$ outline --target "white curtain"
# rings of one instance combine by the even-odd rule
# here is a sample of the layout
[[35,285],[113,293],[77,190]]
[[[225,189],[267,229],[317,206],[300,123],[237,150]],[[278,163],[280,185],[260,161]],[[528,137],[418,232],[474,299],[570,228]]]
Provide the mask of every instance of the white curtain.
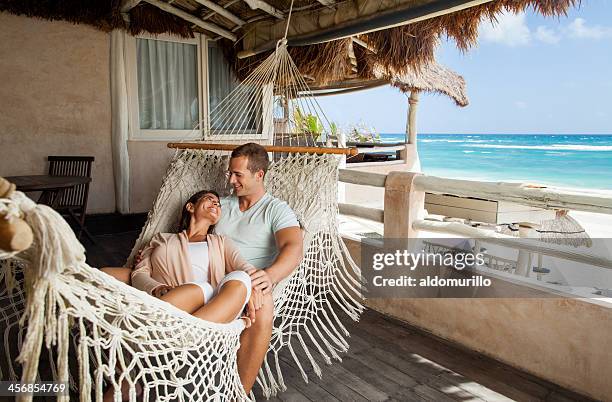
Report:
[[126,50],[127,33],[122,30],[113,30],[111,33],[111,49],[110,53],[111,61],[111,70],[110,74],[111,84],[112,139],[112,153],[116,209],[121,213],[129,213],[129,158],[128,151],[129,125],[129,112],[128,108],[126,60]]
[[147,39],[137,39],[137,64],[140,129],[170,130],[177,129],[193,129],[199,122],[197,59],[197,45]]

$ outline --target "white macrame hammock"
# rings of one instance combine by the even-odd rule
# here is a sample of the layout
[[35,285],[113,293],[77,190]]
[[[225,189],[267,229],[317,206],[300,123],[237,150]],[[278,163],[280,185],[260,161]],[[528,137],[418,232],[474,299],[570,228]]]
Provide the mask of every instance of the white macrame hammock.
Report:
[[[142,389],[144,400],[174,401],[215,400],[247,400],[237,373],[236,354],[244,324],[239,320],[229,324],[217,324],[198,319],[162,301],[122,283],[86,264],[84,250],[65,221],[49,207],[35,204],[17,191],[10,199],[2,199],[1,207],[23,216],[34,231],[35,241],[28,251],[15,256],[0,253],[0,282],[0,303],[6,360],[1,366],[0,379],[33,382],[37,379],[49,380],[38,363],[46,361],[55,381],[70,382],[82,401],[101,400],[104,388],[114,385],[116,401],[121,400],[120,384],[127,380],[131,402],[136,400],[137,383]],[[363,308],[360,302],[360,273],[339,235],[337,227],[337,185],[339,156],[332,153],[274,153],[274,160],[266,176],[266,191],[288,203],[297,214],[304,228],[304,259],[293,274],[274,289],[275,319],[269,352],[258,377],[264,396],[270,396],[285,388],[278,355],[284,348],[291,354],[304,380],[309,381],[303,364],[309,364],[317,375],[322,375],[315,356],[319,355],[328,365],[349,347],[345,339],[349,335],[336,312],[343,312],[356,321]],[[316,146],[329,139],[329,125],[288,53],[285,42],[281,42],[275,52],[212,111],[210,120],[197,127],[205,139],[198,146],[216,148],[209,143],[227,140],[238,143],[256,138],[269,144],[282,145]],[[202,189],[214,189],[227,195],[226,178],[228,155],[220,151],[185,149],[176,154],[169,167],[152,210],[128,261],[158,232],[173,232],[182,206],[191,194]],[[41,354],[43,340],[49,352]],[[179,144],[187,149],[196,145]],[[65,394],[59,400],[70,400]]]

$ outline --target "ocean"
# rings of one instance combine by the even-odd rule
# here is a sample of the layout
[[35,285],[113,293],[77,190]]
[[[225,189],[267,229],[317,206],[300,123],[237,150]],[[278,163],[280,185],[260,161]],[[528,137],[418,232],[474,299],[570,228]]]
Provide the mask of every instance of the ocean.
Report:
[[[549,135],[485,134],[418,134],[418,149],[423,172],[428,175],[484,181],[526,182],[566,187],[591,188],[612,190],[612,135]],[[404,142],[404,134],[381,134],[381,140],[386,143]]]

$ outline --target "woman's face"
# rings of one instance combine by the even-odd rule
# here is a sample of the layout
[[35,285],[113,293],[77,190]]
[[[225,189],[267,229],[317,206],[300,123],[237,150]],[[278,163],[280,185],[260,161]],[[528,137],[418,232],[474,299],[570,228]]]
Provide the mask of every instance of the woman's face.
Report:
[[206,220],[210,221],[212,225],[216,224],[219,220],[221,215],[220,200],[216,195],[208,193],[201,197],[200,199],[194,206],[192,214],[192,219],[195,219],[196,222],[200,220]]

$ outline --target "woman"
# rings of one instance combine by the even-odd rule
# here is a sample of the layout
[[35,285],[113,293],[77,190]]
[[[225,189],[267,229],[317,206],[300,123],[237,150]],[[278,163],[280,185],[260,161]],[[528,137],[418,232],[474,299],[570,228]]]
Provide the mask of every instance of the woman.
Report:
[[[240,317],[248,302],[249,317],[243,316],[248,327],[254,319],[254,311],[261,307],[263,296],[261,291],[252,290],[250,276],[244,271],[255,268],[241,257],[238,250],[228,238],[213,234],[215,225],[221,217],[220,199],[216,191],[204,190],[193,195],[185,204],[182,210],[178,234],[162,233],[155,235],[147,247],[142,250],[140,260],[131,273],[131,285],[163,300],[193,315],[205,320],[220,323],[228,323]],[[102,268],[102,270],[120,280],[127,281],[126,272],[127,268]],[[114,389],[108,389],[104,396],[104,400],[112,400]],[[127,396],[127,381],[122,386],[122,395]]]
[[[149,244],[142,252],[141,259],[131,274],[132,286],[170,303],[183,310],[200,318],[217,323],[227,323],[239,317],[244,308],[251,298],[251,277],[244,271],[255,268],[241,257],[238,250],[227,237],[212,234],[221,214],[219,196],[215,191],[205,190],[194,194],[185,204],[182,211],[178,234],[162,233],[155,235]],[[260,307],[261,294],[257,291],[252,298],[252,307]]]

